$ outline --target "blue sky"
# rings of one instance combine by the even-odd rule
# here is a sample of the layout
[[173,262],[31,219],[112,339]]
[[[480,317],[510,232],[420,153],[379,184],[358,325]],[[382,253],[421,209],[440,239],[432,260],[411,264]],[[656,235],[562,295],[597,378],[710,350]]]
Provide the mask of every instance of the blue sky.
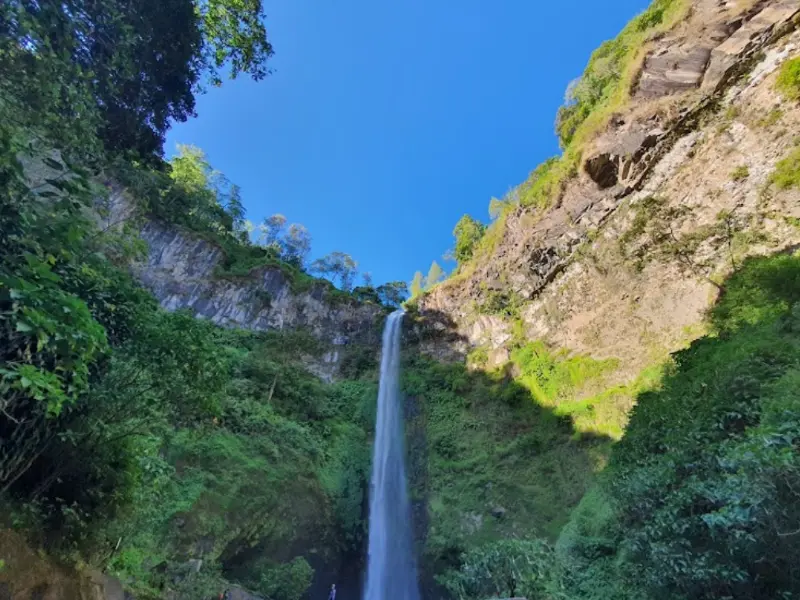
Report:
[[523,0],[434,0],[313,2],[309,0],[265,0],[268,33],[275,48],[271,76],[257,83],[242,77],[198,98],[198,117],[173,128],[167,139],[167,153],[172,153],[176,143],[191,143],[204,149],[212,165],[241,187],[249,219],[256,222],[277,211],[306,226],[312,234],[314,258],[337,249],[351,254],[377,283],[400,279],[408,281],[416,270],[424,271],[452,245],[452,228],[464,212],[486,221],[488,202],[521,182],[538,163],[559,151],[552,124],[568,82],[582,72],[591,52],[604,40],[614,36],[630,18],[647,7],[648,0],[565,0],[558,2]]

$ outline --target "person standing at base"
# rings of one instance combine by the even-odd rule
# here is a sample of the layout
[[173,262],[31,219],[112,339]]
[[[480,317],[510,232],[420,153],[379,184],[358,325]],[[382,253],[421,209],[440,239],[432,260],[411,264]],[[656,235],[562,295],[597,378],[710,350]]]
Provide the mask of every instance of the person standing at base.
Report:
[[330,592],[328,598],[328,600],[335,600],[336,596],[336,588],[335,584],[332,584]]

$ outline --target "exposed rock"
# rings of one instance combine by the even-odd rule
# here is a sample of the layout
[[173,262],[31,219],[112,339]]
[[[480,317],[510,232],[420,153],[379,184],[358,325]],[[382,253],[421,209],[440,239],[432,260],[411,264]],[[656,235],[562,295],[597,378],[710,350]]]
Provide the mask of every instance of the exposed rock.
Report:
[[[225,260],[225,254],[221,248],[193,232],[139,215],[136,203],[125,189],[112,180],[93,183],[106,188],[107,194],[98,200],[93,215],[102,230],[120,229],[124,224],[139,224],[139,235],[148,247],[147,258],[132,265],[132,272],[155,296],[163,308],[171,311],[185,309],[200,318],[208,319],[221,326],[261,331],[303,329],[330,347],[318,357],[306,356],[307,368],[326,382],[335,378],[342,356],[341,347],[354,343],[379,346],[381,322],[385,315],[384,307],[373,304],[332,300],[328,283],[321,281],[299,292],[292,289],[291,282],[279,267],[257,267],[244,276],[224,276],[219,272]],[[44,153],[37,159],[23,158],[25,173],[32,186],[47,189],[46,180],[70,175],[45,164]],[[63,163],[58,152],[46,153],[47,158]]]
[[[304,328],[321,340],[335,346],[345,345],[352,341],[377,342],[377,324],[383,313],[382,308],[374,305],[350,303],[336,303],[329,301],[325,284],[314,286],[306,292],[294,293],[290,282],[279,268],[255,268],[247,277],[227,278],[217,276],[216,271],[224,259],[224,253],[213,244],[190,234],[151,220],[141,229],[141,236],[149,248],[147,260],[134,266],[134,272],[147,288],[151,290],[164,308],[170,310],[189,309],[196,315],[223,326],[232,326],[261,331]],[[339,354],[330,354],[327,362],[336,362]]]
[[601,150],[585,162],[584,169],[591,179],[602,189],[611,188],[619,184],[627,186],[635,182],[642,174],[650,163],[648,155],[666,133],[657,126],[653,126],[647,123],[633,123],[624,129],[620,128],[614,130],[599,140],[595,146]]
[[712,46],[703,44],[699,45],[681,46],[661,49],[649,55],[645,62],[637,87],[637,95],[644,98],[655,98],[699,87],[705,73],[706,67],[711,56]]
[[717,90],[726,85],[733,76],[737,75],[745,61],[777,37],[785,33],[787,29],[793,27],[792,21],[800,12],[800,7],[796,0],[777,0],[770,3],[746,22],[725,41],[713,49],[705,76],[702,83],[702,89],[708,92]]
[[[783,102],[773,89],[776,69],[800,47],[800,33],[789,31],[800,12],[800,3],[762,0],[736,22],[730,7],[706,0],[696,0],[692,17],[671,37],[654,41],[655,53],[674,44],[683,53],[692,32],[702,36],[702,43],[716,44],[701,91],[670,99],[669,111],[633,100],[631,107],[613,118],[607,131],[593,142],[582,172],[568,182],[559,201],[546,211],[520,208],[507,215],[505,230],[492,255],[474,265],[472,274],[438,286],[421,300],[419,309],[449,323],[450,348],[443,342],[423,347],[445,360],[449,350],[461,356],[477,345],[488,349],[489,367],[502,365],[509,326],[506,319],[475,314],[484,303],[491,283],[499,280],[503,293],[517,299],[526,336],[577,352],[619,359],[630,374],[652,359],[652,338],[666,352],[686,342],[687,330],[696,327],[717,290],[706,279],[731,271],[730,247],[712,232],[696,249],[696,269],[671,259],[649,260],[647,247],[627,242],[629,252],[645,252],[641,273],[632,269],[632,261],[620,255],[621,242],[645,198],[658,197],[679,216],[669,225],[677,239],[713,231],[720,212],[733,211],[738,228],[759,230],[753,241],[737,249],[739,263],[747,255],[778,251],[800,242],[800,232],[785,219],[800,211],[800,195],[792,191],[763,194],[771,169],[793,147],[793,133],[800,129],[800,111],[796,105]],[[779,106],[780,125],[767,134],[758,122]],[[742,164],[751,174],[745,181],[732,182],[730,172]],[[726,111],[728,103],[735,103],[735,110]]]

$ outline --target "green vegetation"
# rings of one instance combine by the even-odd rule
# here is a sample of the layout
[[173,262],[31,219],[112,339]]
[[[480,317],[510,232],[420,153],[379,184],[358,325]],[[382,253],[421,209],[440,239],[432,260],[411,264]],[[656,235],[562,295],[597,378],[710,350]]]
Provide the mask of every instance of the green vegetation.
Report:
[[[142,255],[135,222],[99,229],[104,182],[119,182],[132,192],[143,214],[217,245],[225,257],[216,275],[240,278],[259,268],[278,268],[297,292],[323,285],[326,300],[399,305],[408,293],[404,282],[355,287],[356,261],[339,251],[315,262],[313,270],[337,280],[340,290],[307,274],[310,234],[275,214],[256,227],[245,219],[239,190],[211,167],[200,150],[185,146],[169,164],[160,159],[166,124],[192,114],[196,86],[204,78],[218,84],[220,71],[264,77],[271,48],[265,37],[260,1],[55,3],[10,2],[0,6],[0,22],[14,24],[0,44],[0,458],[0,523],[20,529],[64,562],[105,569],[141,599],[214,597],[229,582],[240,583],[272,600],[299,600],[306,595],[317,565],[359,561],[365,536],[364,508],[377,383],[375,348],[356,345],[343,348],[339,381],[325,386],[307,367],[328,350],[306,332],[254,333],[222,329],[185,313],[166,313],[128,274],[129,261]],[[422,543],[424,571],[460,600],[523,595],[530,600],[788,598],[797,596],[800,518],[800,255],[784,255],[748,260],[720,289],[721,301],[710,313],[712,333],[623,385],[618,362],[568,353],[525,338],[520,316],[524,301],[514,293],[488,287],[476,308],[513,324],[510,360],[490,371],[499,354],[475,348],[466,365],[440,363],[408,347],[404,356],[403,387],[408,395],[411,497],[427,507],[431,524]],[[491,227],[465,215],[454,228],[460,277],[497,247],[510,212],[518,206],[546,209],[577,171],[584,145],[625,102],[649,37],[670,28],[688,6],[685,0],[659,0],[594,54],[582,78],[570,90],[556,124],[565,154],[536,168],[526,183],[493,205]],[[690,236],[677,236],[673,224],[688,213],[657,198],[644,198],[619,246],[643,261],[645,247],[695,270],[694,254],[706,240],[727,238],[733,251],[739,234],[730,212]],[[798,150],[777,164],[771,183],[780,190],[800,186]],[[777,86],[789,99],[797,99],[796,59],[783,65]],[[417,272],[410,288],[414,298],[443,277],[435,262],[426,277]],[[44,182],[30,183],[22,163],[47,166]],[[749,176],[741,167],[731,175],[735,181]]]
[[[424,431],[425,449],[411,445],[411,451],[422,453],[421,465],[410,473],[413,497],[427,499],[431,526],[424,546],[424,570],[439,573],[458,565],[459,555],[489,542],[516,536],[519,530],[554,539],[596,472],[605,462],[611,441],[604,435],[589,431],[577,437],[570,416],[559,416],[553,408],[540,405],[524,383],[533,384],[537,371],[543,374],[541,386],[550,391],[560,382],[571,385],[575,396],[612,366],[582,358],[554,357],[539,344],[520,351],[519,361],[526,369],[523,381],[513,379],[514,364],[494,371],[468,370],[464,365],[443,365],[418,354],[413,348],[407,352],[403,367],[403,388],[419,411],[408,425],[410,431]],[[567,391],[554,393],[560,402],[573,396]],[[538,362],[531,358],[536,351],[543,355]],[[477,352],[472,358],[485,364]]]
[[786,61],[781,66],[776,82],[776,88],[788,101],[796,101],[800,100],[800,56]]
[[730,175],[731,179],[736,182],[742,181],[748,178],[750,174],[749,169],[746,165],[740,165],[733,170]]
[[520,318],[519,312],[523,304],[522,298],[517,294],[512,291],[487,290],[484,295],[481,303],[475,307],[480,314],[498,315],[515,320]]
[[776,108],[774,108],[765,116],[757,121],[756,124],[761,127],[767,128],[772,127],[778,123],[779,123],[783,115],[783,110]]
[[454,598],[488,598],[493,597],[508,598],[523,597],[529,600],[545,599],[546,586],[553,565],[552,550],[547,544],[540,541],[505,540],[488,544],[468,551],[462,557],[463,563],[460,570],[449,572],[440,578],[441,582]]
[[431,265],[425,280],[426,289],[428,290],[440,282],[444,279],[445,273],[436,261],[434,260]]
[[[0,264],[2,422],[0,428],[5,443],[0,454],[5,524],[22,526],[42,537],[53,553],[107,568],[142,598],[159,597],[179,579],[187,589],[173,588],[176,593],[216,593],[220,577],[228,576],[251,582],[239,573],[259,572],[249,549],[287,546],[314,533],[317,551],[331,557],[358,550],[365,529],[361,517],[375,386],[373,361],[349,362],[353,380],[326,387],[306,371],[302,357],[324,351],[314,339],[300,334],[255,334],[221,329],[182,313],[167,314],[106,256],[118,256],[128,243],[124,233],[99,232],[85,209],[91,201],[90,188],[79,179],[51,183],[63,195],[38,198],[25,181],[17,155],[25,150],[3,129],[0,178],[5,182],[1,228],[5,251]],[[301,597],[309,581],[308,566],[298,558],[286,568],[278,563],[263,566],[272,576],[259,588],[289,597]],[[185,558],[200,556],[206,563],[201,578],[186,577]]]
[[[264,36],[260,2],[172,0],[168,3],[4,3],[0,9],[0,20],[15,25],[0,43],[0,246],[0,500],[3,527],[16,527],[62,561],[106,569],[141,599],[215,597],[227,580],[247,584],[274,598],[302,598],[312,577],[306,554],[331,564],[360,552],[365,526],[362,516],[376,386],[374,353],[354,345],[343,350],[342,369],[350,379],[326,387],[308,371],[307,363],[327,350],[303,333],[256,334],[222,329],[184,313],[166,313],[128,274],[129,260],[142,257],[137,220],[107,224],[104,203],[108,185],[122,184],[146,216],[214,243],[226,255],[219,274],[234,277],[264,265],[281,269],[293,287],[326,286],[328,300],[369,301],[398,305],[406,285],[393,283],[348,294],[305,273],[310,238],[303,228],[273,216],[253,235],[255,228],[245,220],[239,190],[213,169],[198,149],[184,146],[169,164],[159,158],[167,119],[185,119],[193,110],[195,86],[202,76],[218,81],[218,70],[263,77],[270,48]],[[203,559],[202,571],[196,574],[189,559]],[[32,183],[22,164],[37,172]]]
[[460,265],[468,261],[472,258],[476,245],[480,241],[484,234],[486,227],[475,219],[468,215],[464,215],[458,222],[455,227],[453,233],[455,240],[454,256]]
[[4,111],[13,111],[14,122],[40,132],[73,155],[88,153],[101,159],[103,150],[117,154],[133,152],[147,161],[160,154],[169,120],[185,121],[194,112],[196,90],[206,77],[218,84],[220,71],[228,71],[232,78],[243,72],[258,80],[266,74],[268,57],[273,53],[263,26],[264,16],[260,0],[157,1],[143,0],[137,3],[69,1],[56,3],[5,2],[0,9],[0,21],[8,25],[0,49],[0,94]]
[[614,40],[607,41],[594,52],[581,78],[571,84],[566,94],[566,103],[559,111],[556,123],[556,129],[563,148],[567,148],[574,142],[581,143],[596,132],[605,122],[610,114],[627,101],[635,72],[641,61],[648,37],[655,32],[669,30],[685,13],[689,4],[684,0],[654,0],[646,11],[631,21]]
[[410,295],[412,300],[420,296],[424,290],[425,284],[423,275],[420,271],[416,271],[410,285]]
[[800,148],[794,148],[787,157],[778,162],[770,179],[773,184],[780,190],[786,190],[794,188],[800,188]]
[[346,291],[351,291],[357,274],[357,263],[350,255],[337,251],[313,262],[310,269],[322,275],[327,275],[334,282],[338,279],[341,288]]
[[[613,449],[610,462],[569,518],[551,553],[530,527],[517,527],[527,538],[500,544],[488,541],[469,547],[440,581],[459,597],[474,600],[493,594],[527,594],[534,598],[560,599],[673,598],[790,598],[800,592],[794,570],[799,557],[796,539],[800,526],[800,461],[796,451],[800,433],[800,368],[800,254],[751,259],[724,284],[725,294],[710,315],[713,332],[675,355],[673,367],[662,375],[659,385],[639,394],[624,437]],[[595,364],[550,368],[546,360],[544,373],[576,374],[575,382],[603,371]],[[535,377],[540,388],[554,376]]]
[[520,205],[525,206],[531,206],[541,209],[548,208],[561,193],[567,180],[577,173],[577,161],[570,156],[553,157],[536,167],[525,182],[520,187]]
[[630,22],[615,39],[606,42],[594,52],[582,76],[570,84],[565,97],[565,104],[559,109],[555,126],[563,151],[562,155],[548,159],[534,169],[526,180],[505,199],[490,201],[489,212],[494,222],[483,235],[485,227],[479,223],[479,234],[474,226],[465,227],[463,218],[457,225],[455,234],[457,239],[455,256],[459,262],[459,274],[463,277],[470,272],[466,264],[490,256],[505,231],[505,217],[516,206],[531,207],[541,210],[547,209],[557,201],[568,183],[578,172],[585,145],[605,127],[613,113],[620,111],[629,100],[636,75],[648,48],[649,40],[659,33],[670,30],[685,16],[690,6],[689,0],[654,0],[645,11]]

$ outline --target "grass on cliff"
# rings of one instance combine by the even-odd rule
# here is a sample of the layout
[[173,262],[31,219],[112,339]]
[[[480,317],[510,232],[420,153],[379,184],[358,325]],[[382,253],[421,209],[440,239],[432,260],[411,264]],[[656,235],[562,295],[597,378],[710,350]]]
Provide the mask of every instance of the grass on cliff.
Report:
[[777,163],[775,169],[770,178],[771,183],[781,190],[786,190],[794,188],[800,188],[800,148],[794,148],[789,155]]
[[787,100],[795,102],[800,101],[800,56],[786,61],[781,66],[776,82],[776,88],[784,97]]
[[567,91],[565,104],[559,110],[556,121],[556,132],[564,152],[559,156],[549,158],[534,169],[523,183],[516,189],[513,202],[500,202],[500,211],[476,247],[472,260],[461,266],[456,274],[445,282],[448,286],[469,276],[474,272],[476,264],[489,258],[506,232],[506,218],[517,206],[532,207],[541,212],[553,205],[563,192],[568,181],[577,175],[585,148],[606,126],[612,114],[621,110],[629,102],[632,89],[649,47],[649,40],[659,33],[670,30],[685,18],[691,5],[690,0],[654,0],[648,8],[629,23],[616,38],[603,43],[592,55],[581,77],[572,83]]

